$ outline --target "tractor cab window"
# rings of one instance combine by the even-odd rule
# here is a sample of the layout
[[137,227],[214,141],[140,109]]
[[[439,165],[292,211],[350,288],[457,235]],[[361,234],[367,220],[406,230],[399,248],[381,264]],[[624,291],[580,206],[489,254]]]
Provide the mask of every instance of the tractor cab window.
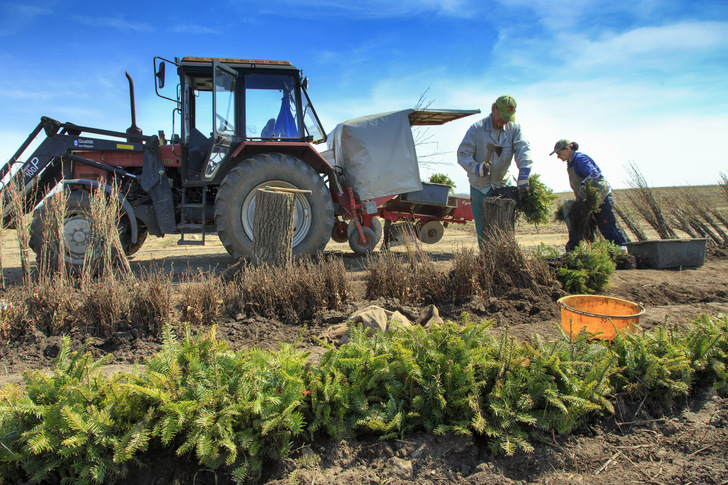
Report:
[[212,120],[210,114],[213,110],[212,91],[212,79],[196,77],[187,79],[187,89],[184,96],[185,132],[188,138],[194,128],[206,137],[211,138],[213,134],[213,129]]
[[186,76],[183,103],[185,141],[188,152],[188,170],[203,174],[205,178],[212,179],[228,154],[233,143],[239,139],[236,135],[236,127],[237,115],[235,98],[238,82],[237,73],[223,64],[213,61],[212,77],[209,73],[194,73]]
[[309,141],[313,143],[321,143],[326,141],[326,137],[325,132],[320,122],[311,102],[307,92],[303,88],[304,100],[304,107],[303,112],[304,124]]
[[215,110],[213,122],[216,128],[215,134],[219,137],[231,138],[235,136],[235,93],[237,80],[237,76],[233,71],[228,69],[224,66],[216,63],[215,68],[215,89],[214,96]]
[[236,139],[236,122],[235,97],[237,82],[237,73],[228,67],[214,60],[213,65],[213,82],[214,86],[213,97],[213,143],[204,172],[205,178],[210,179],[214,177],[222,162],[227,156],[233,143]]
[[298,139],[302,137],[301,130],[299,124],[298,108],[300,104],[296,87],[296,81],[293,76],[284,74],[248,74],[245,79],[245,107],[246,139]]

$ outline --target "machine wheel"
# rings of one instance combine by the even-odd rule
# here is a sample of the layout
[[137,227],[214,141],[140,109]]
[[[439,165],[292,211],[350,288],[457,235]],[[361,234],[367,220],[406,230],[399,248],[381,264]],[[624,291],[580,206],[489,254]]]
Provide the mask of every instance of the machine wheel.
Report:
[[[63,226],[63,231],[65,242],[64,254],[62,258],[69,269],[75,272],[80,272],[83,267],[87,247],[90,241],[92,224],[90,199],[88,193],[83,191],[73,191],[68,196]],[[58,244],[52,242],[58,235],[44,232],[44,221],[48,219],[46,215],[47,207],[45,200],[34,212],[31,225],[29,245],[33,250],[39,263],[46,257],[49,268],[58,269],[61,261]],[[102,248],[100,243],[93,253],[93,259],[96,260],[100,257]],[[43,244],[46,238],[52,239],[47,244]]]
[[[69,193],[64,218],[63,229],[65,244],[63,259],[68,269],[79,274],[83,268],[87,247],[90,240],[93,221],[91,214],[91,204],[88,192],[77,190]],[[48,233],[47,237],[53,239],[44,247],[44,222],[47,218],[45,213],[48,209],[44,201],[34,212],[30,230],[30,246],[36,254],[36,259],[40,263],[43,257],[43,251],[47,250],[48,266],[53,269],[59,269],[60,260],[58,244],[52,241],[57,235]],[[119,225],[120,238],[126,254],[133,254],[140,248],[147,235],[146,227],[139,225],[137,243],[132,245],[129,240],[128,222],[124,214]],[[103,242],[99,242],[93,253],[93,261],[98,260],[102,253]]]
[[294,156],[278,153],[256,155],[243,161],[229,172],[220,186],[216,197],[215,208],[215,221],[219,238],[229,253],[235,258],[252,257],[253,224],[255,211],[255,200],[257,189],[270,186],[310,190],[311,194],[296,194],[292,251],[294,257],[321,252],[329,241],[334,223],[334,206],[328,188],[319,174],[310,166]]
[[131,235],[128,228],[129,224],[126,218],[122,218],[123,227],[120,227],[120,239],[125,250],[125,252],[128,257],[132,257],[142,246],[148,235],[148,229],[139,221],[137,221],[137,243],[130,243]]
[[419,223],[417,225],[417,235],[422,242],[428,244],[434,244],[440,241],[444,234],[444,226],[438,221],[432,220],[423,224]]
[[348,228],[349,224],[345,221],[336,221],[332,229],[332,238],[335,242],[339,243],[343,243],[348,241],[348,235],[349,233]]
[[[382,237],[383,231],[382,224],[379,218],[375,217],[371,220],[369,227],[374,233],[375,237],[375,246],[378,244]],[[353,220],[348,224],[347,233],[347,237],[350,236],[353,231],[356,230],[356,225]]]
[[376,237],[374,231],[368,227],[362,227],[364,238],[363,242],[361,239],[358,230],[353,231],[349,236],[349,244],[351,248],[355,253],[363,255],[367,254],[373,251],[377,243]]

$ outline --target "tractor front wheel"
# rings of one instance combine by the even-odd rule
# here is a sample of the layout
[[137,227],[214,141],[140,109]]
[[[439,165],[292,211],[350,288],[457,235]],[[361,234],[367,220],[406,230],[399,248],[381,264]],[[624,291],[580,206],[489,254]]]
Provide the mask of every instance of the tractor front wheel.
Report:
[[352,231],[349,236],[349,245],[354,252],[361,255],[365,255],[371,253],[374,249],[378,241],[373,230],[368,227],[362,227],[364,239],[362,239],[358,230]]
[[[36,259],[40,265],[53,271],[60,269],[62,262],[71,273],[80,274],[85,264],[97,264],[102,256],[104,245],[111,242],[94,234],[94,222],[90,194],[83,190],[69,191],[63,214],[51,214],[51,210],[58,210],[51,207],[47,199],[34,211],[30,231],[29,245],[36,254]],[[118,227],[120,241],[126,254],[133,254],[139,249],[146,238],[147,232],[145,227],[140,226],[136,243],[132,244],[127,213],[122,213]],[[58,229],[58,223],[54,222],[62,220],[62,229]],[[94,244],[93,250],[89,250],[89,244]],[[114,260],[119,254],[114,250]],[[91,262],[85,261],[90,254]]]

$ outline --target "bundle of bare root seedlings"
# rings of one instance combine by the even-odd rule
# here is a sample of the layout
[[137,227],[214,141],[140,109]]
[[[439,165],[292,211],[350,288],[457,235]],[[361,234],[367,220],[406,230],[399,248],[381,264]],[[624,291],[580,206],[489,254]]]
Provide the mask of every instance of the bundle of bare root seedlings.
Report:
[[657,233],[661,239],[676,239],[677,235],[663,214],[661,200],[648,185],[644,177],[639,169],[634,163],[630,163],[630,168],[629,173],[631,180],[629,183],[634,190],[626,193],[627,198],[631,201],[633,205],[640,214]]
[[594,216],[595,211],[592,203],[586,200],[577,200],[573,202],[568,216],[570,225],[570,238],[574,241],[581,241],[594,242],[596,233],[596,224]]
[[492,197],[500,197],[513,200],[516,204],[516,217],[525,219],[527,223],[536,225],[548,223],[552,204],[557,197],[552,190],[540,181],[540,175],[534,174],[529,179],[529,189],[521,193],[516,187],[505,187],[493,189]]
[[484,288],[488,296],[495,297],[505,295],[511,288],[528,289],[538,292],[540,287],[553,287],[554,281],[546,261],[540,258],[528,257],[522,252],[513,234],[509,231],[491,227],[484,236],[483,248],[481,252],[482,274],[490,276],[489,287]]

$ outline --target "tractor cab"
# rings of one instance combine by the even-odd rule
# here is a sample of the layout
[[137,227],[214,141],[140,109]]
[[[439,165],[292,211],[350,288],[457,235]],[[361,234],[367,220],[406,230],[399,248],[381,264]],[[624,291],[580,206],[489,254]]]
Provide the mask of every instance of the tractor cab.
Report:
[[[176,102],[181,116],[181,134],[183,157],[183,176],[185,180],[198,180],[202,182],[219,182],[226,174],[226,162],[238,152],[241,144],[267,146],[273,143],[319,143],[325,141],[325,134],[306,92],[307,79],[302,80],[300,71],[287,61],[186,57],[175,61],[180,79]],[[164,86],[164,59],[155,58],[155,69],[158,90]]]

